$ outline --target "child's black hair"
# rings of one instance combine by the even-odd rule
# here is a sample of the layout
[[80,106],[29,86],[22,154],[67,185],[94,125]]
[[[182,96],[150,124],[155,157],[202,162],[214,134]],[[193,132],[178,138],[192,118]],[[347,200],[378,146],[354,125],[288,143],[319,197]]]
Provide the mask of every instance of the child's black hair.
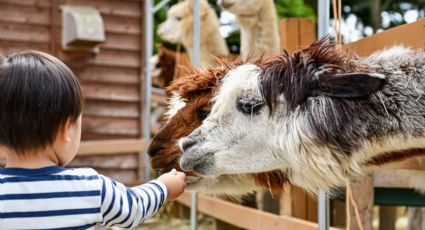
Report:
[[74,123],[81,114],[83,105],[83,98],[80,86],[78,80],[71,70],[63,63],[56,58],[46,53],[35,51],[29,51],[12,54],[5,58],[0,58],[0,144],[18,153],[29,151],[40,150],[54,143],[57,135],[69,118]]

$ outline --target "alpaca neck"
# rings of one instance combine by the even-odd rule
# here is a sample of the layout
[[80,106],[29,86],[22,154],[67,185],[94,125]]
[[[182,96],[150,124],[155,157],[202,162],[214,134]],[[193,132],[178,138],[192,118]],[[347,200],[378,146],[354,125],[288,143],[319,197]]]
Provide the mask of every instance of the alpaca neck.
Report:
[[253,15],[237,15],[237,20],[240,25],[241,29],[241,53],[244,60],[248,59],[248,56],[252,56],[256,57],[264,53],[269,54],[273,53],[278,52],[279,48],[279,37],[278,32],[276,15],[273,1],[265,0],[263,4],[257,13]]

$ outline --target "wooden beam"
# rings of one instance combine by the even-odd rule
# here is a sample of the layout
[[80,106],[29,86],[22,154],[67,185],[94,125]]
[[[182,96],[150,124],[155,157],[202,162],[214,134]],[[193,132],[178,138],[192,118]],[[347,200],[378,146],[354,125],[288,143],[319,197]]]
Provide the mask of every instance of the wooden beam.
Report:
[[[197,210],[200,212],[231,224],[242,228],[249,229],[260,230],[264,229],[271,230],[285,229],[304,230],[313,230],[318,228],[317,224],[291,217],[276,215],[245,207],[219,199],[198,194],[198,199]],[[176,200],[184,205],[189,206],[191,205],[190,193],[186,192]],[[331,228],[330,229],[335,230],[338,228]]]
[[369,166],[366,168],[371,169],[401,169],[420,170],[425,170],[425,157],[418,157],[411,159],[407,159],[403,161],[389,163],[384,165],[378,166]]
[[[146,144],[145,144],[143,139],[125,139],[123,140],[112,140],[90,141],[85,141],[81,142],[77,155],[80,156],[106,155],[111,154],[111,155],[135,153],[142,151],[146,148]],[[0,160],[6,157],[4,153],[0,152]]]
[[411,173],[412,173],[416,172],[414,170],[410,170],[390,169],[383,169],[379,170],[375,170],[373,173],[374,183],[374,187],[389,188],[417,188],[410,182],[409,178],[411,177]]
[[94,141],[86,141],[82,142],[78,151],[78,156],[85,155],[90,155],[97,154],[101,155],[110,154],[124,153],[135,152],[139,152],[144,150],[146,146],[143,139],[129,139],[125,140],[116,140]]
[[152,101],[156,102],[163,105],[167,105],[167,97],[163,89],[158,88],[154,87],[152,87]]
[[389,29],[371,36],[349,44],[342,46],[347,49],[352,50],[357,54],[361,56],[365,56],[369,55],[378,50],[384,49],[385,47],[389,47],[393,45],[402,45],[411,47],[415,49],[425,49],[425,18],[412,23],[399,26]]

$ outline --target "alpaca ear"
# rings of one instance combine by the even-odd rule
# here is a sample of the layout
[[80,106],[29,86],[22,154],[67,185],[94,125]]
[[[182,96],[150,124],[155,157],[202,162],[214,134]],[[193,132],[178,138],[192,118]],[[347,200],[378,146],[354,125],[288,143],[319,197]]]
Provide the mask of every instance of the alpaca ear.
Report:
[[363,97],[367,96],[381,89],[386,81],[385,76],[381,74],[375,73],[346,73],[344,74],[338,74],[330,76],[319,76],[316,80],[311,83],[310,88],[309,96],[315,96],[324,95],[332,97],[350,98]]

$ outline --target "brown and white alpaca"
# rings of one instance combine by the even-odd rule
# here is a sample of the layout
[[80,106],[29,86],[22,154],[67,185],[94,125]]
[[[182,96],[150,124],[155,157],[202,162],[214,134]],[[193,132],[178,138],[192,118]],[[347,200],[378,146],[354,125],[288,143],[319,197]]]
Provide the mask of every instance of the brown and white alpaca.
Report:
[[[284,52],[280,55],[260,65],[248,64],[241,65],[230,71],[224,79],[214,98],[211,113],[203,122],[201,126],[179,142],[184,152],[180,162],[182,170],[189,170],[206,177],[211,176],[218,177],[223,175],[265,172],[272,170],[281,170],[291,182],[315,194],[319,188],[328,189],[335,186],[343,186],[348,177],[361,173],[362,169],[368,162],[379,163],[411,157],[425,153],[425,134],[425,54],[423,50],[415,51],[402,47],[395,47],[376,53],[364,60],[339,50],[324,39],[307,48],[293,53]],[[425,180],[425,172],[420,173]]]
[[[166,172],[174,168],[180,171],[179,160],[182,153],[177,144],[178,140],[188,135],[195,129],[200,126],[202,122],[207,116],[211,107],[211,100],[219,86],[221,80],[230,69],[239,64],[222,63],[220,67],[213,67],[208,69],[198,70],[192,69],[192,72],[174,81],[167,89],[168,94],[173,96],[170,100],[170,107],[167,113],[167,120],[165,125],[153,139],[149,147],[148,152],[152,159],[151,163],[152,168],[160,172]],[[260,190],[270,191],[274,194],[279,195],[283,188],[283,184],[287,178],[279,171],[272,172],[236,175],[226,175],[214,177],[202,177],[192,173],[188,173],[188,181],[187,189],[199,191],[211,194],[229,194],[236,195],[245,194],[253,191]]]
[[[192,60],[193,54],[193,0],[185,0],[171,7],[167,13],[167,20],[160,25],[157,32],[160,37],[172,43],[181,43],[188,53],[190,59]],[[214,57],[223,57],[228,56],[229,52],[228,48],[223,37],[221,36],[219,28],[219,22],[216,14],[206,0],[200,0],[200,16],[201,20],[200,45],[201,43],[200,58],[201,66],[205,67],[212,66],[215,62]]]
[[241,55],[244,61],[245,60],[250,57],[257,57],[264,54],[274,54],[279,52],[280,46],[280,41],[277,17],[273,0],[218,0],[218,2],[224,10],[226,10],[236,15],[237,21],[241,29]]
[[152,85],[162,88],[169,86],[172,81],[178,78],[182,75],[183,70],[182,66],[190,65],[190,62],[187,57],[184,53],[180,53],[180,54],[173,50],[168,48],[163,45],[158,45],[159,53],[151,58],[151,64],[154,68],[152,76]]

